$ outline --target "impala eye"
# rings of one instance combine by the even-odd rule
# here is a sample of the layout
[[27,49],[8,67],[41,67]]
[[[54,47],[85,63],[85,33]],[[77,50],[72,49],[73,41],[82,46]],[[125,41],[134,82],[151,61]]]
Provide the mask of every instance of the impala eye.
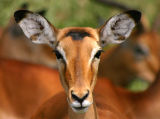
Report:
[[136,56],[145,56],[149,55],[149,50],[146,46],[142,45],[136,45],[134,48],[134,52]]
[[97,51],[97,52],[94,57],[99,59],[101,54],[103,51],[104,50],[101,50]]
[[57,50],[54,51],[57,58],[58,59],[63,59],[63,57],[59,51]]

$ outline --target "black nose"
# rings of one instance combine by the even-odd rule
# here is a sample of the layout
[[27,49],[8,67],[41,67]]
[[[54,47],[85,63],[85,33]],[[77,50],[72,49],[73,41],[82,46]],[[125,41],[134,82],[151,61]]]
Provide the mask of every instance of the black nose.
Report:
[[87,93],[82,97],[80,97],[75,94],[74,95],[74,91],[71,91],[71,94],[72,98],[80,103],[82,103],[89,95],[89,90],[87,90]]

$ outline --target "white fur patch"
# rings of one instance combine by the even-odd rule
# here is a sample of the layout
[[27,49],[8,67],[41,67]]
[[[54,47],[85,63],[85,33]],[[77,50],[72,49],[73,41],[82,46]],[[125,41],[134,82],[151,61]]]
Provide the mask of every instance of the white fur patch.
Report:
[[91,53],[91,56],[88,63],[88,66],[90,66],[90,64],[91,64],[94,57],[97,52],[97,51],[101,49],[100,47],[97,47],[93,49]]
[[[91,105],[88,105],[89,103],[88,103],[89,101],[86,101],[87,102],[83,101],[84,102],[84,104],[82,103],[82,105],[84,107],[83,105],[88,105],[88,106],[85,106],[86,107],[80,110],[75,108],[75,107],[79,108],[78,107],[81,107],[81,104],[79,102],[75,101],[71,104],[70,105],[73,111],[77,113],[83,113],[87,111],[89,106]],[[91,104],[91,103],[90,104]]]
[[91,105],[92,103],[86,100],[84,100],[82,104],[83,107],[87,107]]
[[51,40],[53,42],[56,40],[54,32],[51,27],[49,23],[48,23],[46,19],[41,16],[37,14],[28,13],[25,18],[24,18],[20,21],[19,25],[22,29],[25,35],[29,38],[33,37],[31,36],[35,36],[37,37],[36,41],[34,38],[32,42],[37,43],[41,43],[50,44]]
[[66,63],[68,64],[66,57],[66,53],[65,52],[61,46],[58,46],[57,49],[61,54],[63,57]]
[[81,107],[81,104],[77,101],[73,101],[75,102],[72,102],[71,106],[74,107]]

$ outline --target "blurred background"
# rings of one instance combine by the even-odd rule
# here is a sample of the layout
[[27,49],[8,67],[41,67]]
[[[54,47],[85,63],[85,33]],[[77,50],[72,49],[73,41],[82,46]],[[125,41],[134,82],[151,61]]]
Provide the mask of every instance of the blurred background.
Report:
[[[57,93],[63,90],[58,79],[59,75],[57,71],[57,66],[55,54],[54,54],[52,49],[47,45],[36,45],[26,38],[20,27],[16,24],[13,16],[15,11],[21,9],[26,9],[38,13],[45,17],[57,28],[72,26],[90,27],[97,28],[104,24],[104,22],[114,15],[132,9],[138,10],[142,12],[141,22],[137,25],[128,40],[118,45],[111,45],[104,48],[105,52],[102,53],[99,68],[98,77],[104,77],[112,82],[116,85],[125,88],[134,92],[141,92],[137,94],[145,94],[145,96],[140,98],[132,96],[133,101],[138,100],[140,103],[138,108],[133,107],[133,110],[138,113],[143,112],[140,116],[149,114],[153,117],[159,118],[160,111],[159,94],[160,82],[156,78],[160,70],[160,0],[0,0],[0,119],[26,119],[30,118],[40,105]],[[128,115],[131,108],[126,109]],[[148,110],[145,113],[144,109]]]
[[[159,33],[159,27],[157,27],[160,23],[158,22],[160,15],[159,16],[160,6],[160,0],[102,0],[0,0],[0,41],[1,50],[0,56],[3,57],[13,59],[22,60],[26,62],[29,62],[41,64],[56,68],[55,57],[51,52],[51,49],[44,45],[42,46],[36,46],[37,48],[30,42],[28,42],[22,32],[15,24],[13,18],[14,11],[21,9],[27,9],[35,12],[39,12],[49,20],[55,27],[60,28],[71,26],[79,26],[83,27],[87,26],[96,28],[103,24],[106,20],[112,16],[121,12],[129,9],[133,9],[140,10],[144,17],[144,28],[151,32],[153,25],[157,28],[156,32]],[[143,81],[143,76],[141,77],[135,75],[140,75],[135,70],[132,78],[136,79],[128,82],[127,85],[122,85],[134,91],[145,90],[149,85],[149,84],[153,82],[154,78],[153,76],[149,75],[149,72],[146,73],[144,77],[147,76],[152,78]],[[138,46],[138,49],[133,50],[144,56],[145,54],[145,58],[141,58],[147,62],[146,53],[146,49]],[[123,70],[124,65],[117,68],[112,70],[116,71]],[[141,72],[146,71],[145,68],[142,68]],[[16,42],[12,40],[17,38]],[[36,57],[35,54],[40,54]],[[134,64],[136,62],[129,62]],[[44,50],[44,53],[40,52]],[[116,59],[115,62],[119,62]],[[127,65],[128,68],[131,65]],[[127,79],[128,81],[128,77],[124,77]],[[49,52],[51,54],[46,54]],[[130,59],[133,60],[133,57]],[[108,76],[105,77],[111,78]],[[126,57],[121,56],[124,58]],[[138,70],[140,69],[135,69]],[[99,75],[102,76],[104,75]],[[120,80],[122,79],[117,79]]]
[[[108,4],[107,6],[103,3],[97,1],[104,1],[102,0],[0,0],[0,12],[1,10],[0,17],[0,25],[1,27],[5,27],[13,14],[15,10],[19,9],[21,5],[25,3],[28,4],[28,9],[34,11],[38,11],[44,9],[47,11],[45,17],[52,23],[57,27],[60,28],[70,26],[84,26],[97,27],[100,18],[104,20],[108,19],[110,17],[115,14],[120,12],[120,9],[118,9]],[[160,1],[158,0],[131,0],[133,1],[127,0],[111,0],[109,1],[117,2],[131,8],[136,9],[137,9],[143,12],[143,13],[149,21],[149,23],[152,23],[159,12],[160,10],[159,5],[160,7]]]

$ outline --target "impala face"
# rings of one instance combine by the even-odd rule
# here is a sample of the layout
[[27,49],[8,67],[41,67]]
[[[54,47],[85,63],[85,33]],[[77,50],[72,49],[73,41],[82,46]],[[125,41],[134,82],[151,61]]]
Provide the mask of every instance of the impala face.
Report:
[[66,92],[68,98],[68,102],[71,107],[75,112],[80,113],[87,111],[88,107],[93,103],[93,97],[92,95],[94,87],[96,83],[96,77],[99,63],[100,59],[100,55],[102,51],[102,47],[108,44],[115,43],[120,43],[124,41],[128,38],[137,22],[139,22],[141,16],[140,12],[134,10],[130,11],[117,15],[113,17],[103,26],[99,29],[95,29],[87,27],[70,27],[58,30],[52,26],[46,19],[39,15],[29,11],[24,10],[20,10],[15,12],[14,16],[16,21],[22,29],[26,36],[30,39],[35,43],[46,43],[50,45],[53,49],[56,55],[62,84]]
[[57,57],[60,75],[61,77],[61,81],[65,89],[68,96],[68,101],[74,111],[83,111],[87,109],[89,105],[91,105],[93,101],[92,96],[93,87],[94,87],[96,79],[96,74],[98,69],[99,59],[102,49],[99,42],[97,30],[90,28],[65,28],[60,30],[59,31],[59,35],[57,40],[59,41],[55,49],[55,52]]
[[[133,74],[137,76],[137,77],[148,81],[148,82],[152,82],[157,78],[155,77],[159,70],[159,66],[160,66],[159,62],[159,58],[160,54],[159,53],[159,49],[160,39],[156,33],[152,32],[146,32],[142,34],[137,36],[131,40],[129,40],[122,45],[121,46],[121,50],[119,50],[119,52],[123,58],[122,64],[124,68],[125,65],[127,70],[131,72],[135,72]],[[126,61],[128,60],[129,62]],[[129,64],[126,64],[127,63]]]

